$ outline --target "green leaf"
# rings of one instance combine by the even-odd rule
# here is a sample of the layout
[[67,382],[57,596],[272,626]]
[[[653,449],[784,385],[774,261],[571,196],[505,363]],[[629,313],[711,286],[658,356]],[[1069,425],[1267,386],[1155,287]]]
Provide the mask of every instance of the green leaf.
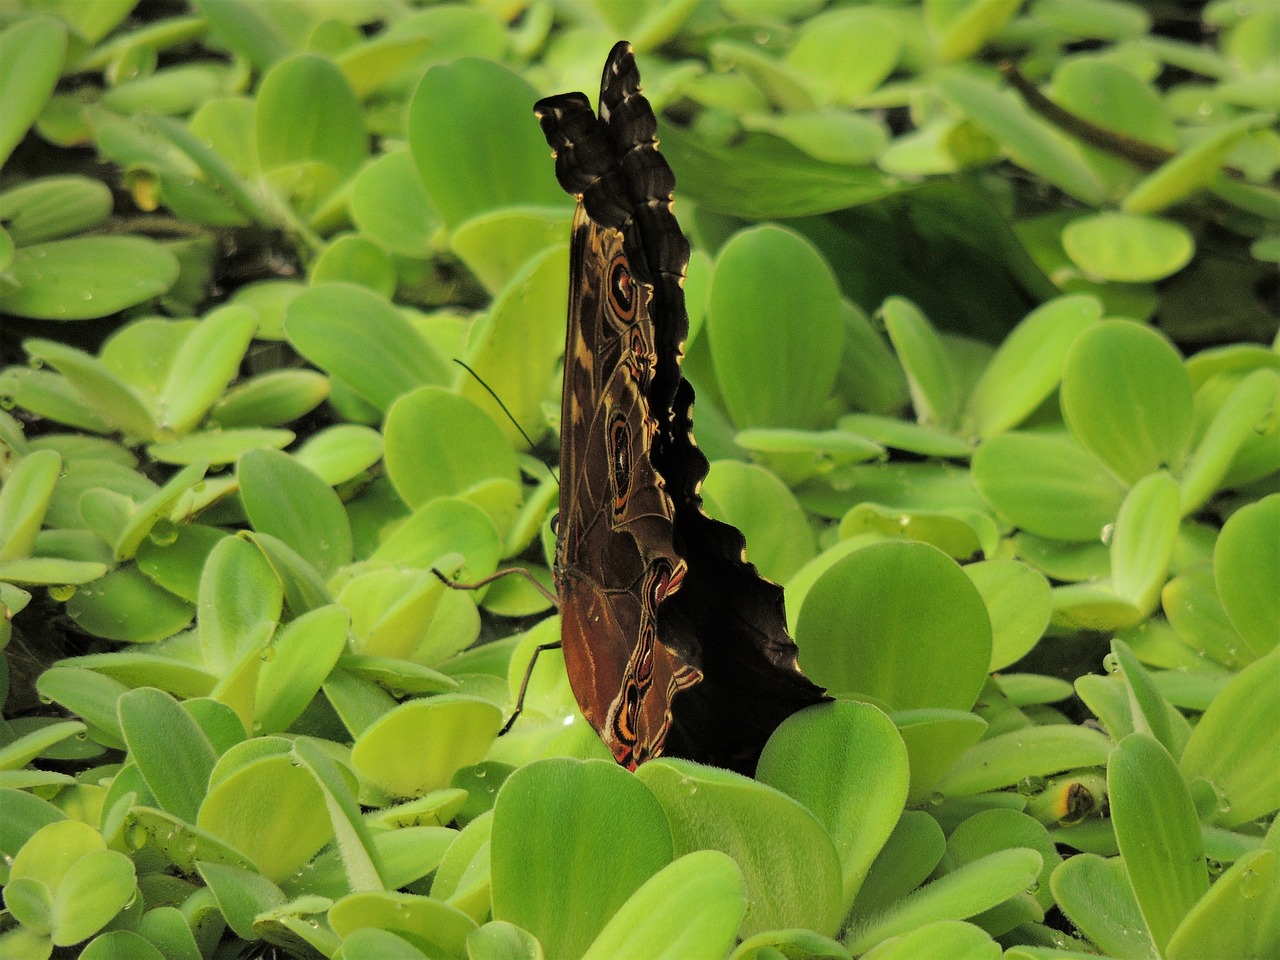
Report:
[[1280,642],[1280,539],[1275,535],[1280,526],[1280,495],[1272,494],[1255,503],[1244,506],[1231,516],[1224,525],[1214,550],[1215,581],[1222,604],[1233,625],[1256,656],[1264,655]]
[[363,817],[352,787],[347,781],[348,773],[314,741],[300,737],[294,742],[293,753],[301,764],[310,771],[321,789],[336,837],[335,845],[340,855],[346,887],[353,892],[385,889],[384,877],[386,870],[370,829]]
[[120,234],[105,236],[79,236],[18,248],[9,271],[19,288],[0,298],[0,306],[5,312],[24,317],[53,320],[78,320],[104,317],[145,302],[168,291],[179,277],[179,262],[168,249],[145,237]]
[[930,544],[953,558],[966,560],[976,555],[992,554],[998,549],[999,533],[994,522],[984,513],[963,509],[937,511],[915,510],[906,511],[864,502],[850,510],[841,520],[838,530],[840,536],[847,540],[871,534],[893,539],[903,538]]
[[255,703],[256,718],[255,731],[268,734],[285,730],[300,716],[315,696],[346,645],[349,619],[345,610],[335,605],[328,605],[306,612],[284,626],[274,637],[258,676]]
[[264,76],[258,92],[256,114],[258,155],[264,171],[271,171],[316,160],[331,167],[343,178],[353,174],[368,155],[368,141],[361,106],[349,82],[333,62],[317,54],[301,53],[273,66]]
[[268,910],[284,905],[286,898],[278,886],[255,870],[227,864],[201,861],[195,865],[214,897],[222,915],[230,929],[244,939],[254,939],[253,921],[256,916]]
[[116,929],[94,938],[79,955],[82,960],[166,960],[165,956],[152,942],[141,935],[130,930]]
[[[111,215],[112,196],[109,188],[101,181],[76,174],[35,178],[0,193],[0,218],[16,246],[26,246],[56,239],[96,227]],[[0,37],[0,48],[5,43]]]
[[252,865],[243,855],[182,819],[153,807],[134,806],[130,812],[130,817],[138,829],[142,831],[144,841],[157,854],[176,866],[184,873],[195,873],[197,862],[204,861],[247,867]]
[[[300,870],[334,835],[322,792],[311,774],[282,753],[259,758],[243,765],[212,786],[200,807],[196,826],[248,856],[266,879],[278,882]],[[245,816],[245,810],[258,811],[254,816]]]
[[1187,960],[1216,953],[1239,956],[1264,955],[1275,950],[1280,943],[1276,923],[1280,915],[1280,885],[1277,881],[1276,854],[1273,849],[1260,849],[1242,856],[1215,881],[1209,892],[1192,907],[1169,941],[1166,956],[1172,960]]
[[[352,931],[343,938],[341,948],[333,956],[335,960],[357,960],[364,957],[378,957],[384,960],[429,960],[427,955],[405,939],[389,931],[374,927],[362,927]],[[474,931],[466,937],[468,956],[483,960],[487,956],[473,946],[475,934],[480,931]]]
[[796,635],[806,673],[836,695],[865,694],[892,708],[942,707],[966,710],[972,707],[985,680],[991,653],[991,627],[982,598],[957,564],[934,547],[914,542],[891,542],[872,545],[842,558],[811,586],[798,617]]
[[[436,670],[406,660],[362,654],[343,653],[336,664],[343,670],[372,680],[385,689],[398,695],[425,693],[439,693],[455,691],[459,688],[459,683],[451,677]],[[462,772],[472,768],[464,768]]]
[[1174,756],[1180,755],[1189,731],[1184,721],[1176,730],[1171,720],[1171,707],[1161,695],[1150,676],[1140,663],[1130,647],[1119,638],[1112,638],[1112,652],[1123,673],[1129,696],[1129,709],[1134,729],[1152,736]]
[[1063,415],[1077,440],[1111,469],[1122,480],[1130,484],[1159,469],[1180,469],[1191,439],[1193,399],[1190,382],[1177,351],[1164,337],[1146,326],[1125,320],[1108,320],[1092,326],[1075,341],[1064,368],[1061,397]]
[[29,340],[24,343],[25,348],[35,361],[48,364],[68,379],[86,405],[114,429],[120,429],[139,438],[150,438],[155,434],[156,425],[153,414],[139,392],[114,373],[99,359],[70,346],[49,340]]
[[1196,511],[1220,487],[1237,454],[1246,440],[1264,430],[1263,423],[1270,416],[1280,389],[1280,382],[1273,371],[1256,370],[1243,378],[1220,405],[1188,460],[1180,480],[1182,511],[1184,515]]
[[185,115],[194,110],[207,100],[222,93],[235,81],[228,65],[198,62],[161,67],[148,74],[138,73],[117,83],[105,92],[101,100],[103,105],[120,114],[129,115],[144,113],[171,115]]
[[478,507],[468,501],[453,497],[437,497],[428,501],[386,537],[370,558],[372,562],[425,569],[438,565],[449,555],[460,554],[464,559],[463,565],[451,562],[448,572],[461,582],[473,582],[495,572],[501,552],[501,545],[492,520]]
[[[569,234],[572,218],[571,213],[560,207],[550,208],[515,207],[499,209],[478,214],[459,225],[450,238],[450,246],[489,291],[495,295],[504,290],[531,259],[552,247],[560,247]],[[553,309],[548,318],[536,317],[545,322],[564,314],[563,309]],[[553,306],[563,308],[565,289],[560,289],[560,300]],[[567,259],[560,252],[559,261]]]
[[177,465],[202,463],[217,465],[234,463],[250,451],[261,449],[280,449],[292,443],[297,435],[286,429],[233,428],[192,432],[172,442],[153,443],[148,445],[147,452],[155,461]]
[[198,0],[198,8],[208,19],[218,37],[260,70],[285,57],[299,47],[312,23],[301,8],[275,4],[265,5],[246,0]]
[[1014,162],[1045,179],[1075,198],[1091,206],[1099,205],[1104,200],[1104,187],[1098,176],[1086,161],[1078,146],[1065,135],[1033,115],[1020,99],[1010,92],[996,89],[987,82],[956,69],[940,75],[938,82],[940,91],[976,125],[1006,148]]
[[78,666],[97,671],[132,687],[153,685],[181,697],[204,697],[214,688],[215,678],[203,669],[168,656],[122,651],[116,653],[87,655],[62,661],[63,666]]
[[55,946],[65,946],[81,942],[103,927],[134,898],[136,891],[135,865],[127,856],[115,850],[101,850],[89,854],[78,860],[58,885],[53,905],[51,940]]
[[69,818],[59,808],[29,792],[7,788],[0,788],[0,809],[4,809],[5,817],[0,823],[0,848],[3,852],[4,860],[0,872],[0,877],[7,883],[9,879],[14,855],[38,830],[48,824]]
[[781,724],[767,742],[757,767],[756,779],[788,794],[812,812],[830,833],[841,862],[843,904],[847,913],[870,867],[899,820],[907,796],[908,778],[907,751],[893,722],[879,710],[867,704],[838,702],[795,713]]
[[202,955],[191,926],[182,911],[172,906],[157,906],[149,909],[143,916],[137,928],[164,956],[179,960],[202,960]]
[[982,598],[991,621],[993,642],[989,671],[998,671],[1010,666],[1032,650],[1048,626],[1052,603],[1049,585],[1043,576],[1024,563],[1001,559],[966,564],[962,569],[974,584]]
[[[197,602],[200,577],[208,555],[216,543],[228,535],[222,530],[197,524],[182,524],[155,532],[140,543],[137,550],[138,569],[168,591],[193,604]],[[172,541],[167,541],[170,531],[173,535]]]
[[1163,952],[1179,922],[1209,887],[1200,829],[1191,798],[1171,756],[1154,738],[1142,733],[1132,733],[1119,743],[1108,762],[1108,791],[1116,838],[1134,893],[1158,951]]
[[14,23],[0,34],[0,100],[5,106],[0,123],[0,166],[4,165],[12,152],[44,108],[61,74],[68,44],[66,27],[55,18],[37,16]]
[[968,795],[1010,786],[1029,776],[1041,776],[1081,767],[1102,766],[1111,752],[1111,741],[1095,729],[1057,724],[1027,728],[992,736],[971,747],[959,760],[937,788],[947,796]]
[[[440,42],[438,37],[416,36],[405,34],[387,36],[394,31],[388,30],[385,34],[367,39],[353,46],[347,46],[336,55],[336,61],[363,101],[421,58],[422,54]],[[403,20],[398,24],[403,32]]]
[[863,311],[846,300],[841,300],[841,317],[845,344],[837,377],[837,392],[854,409],[880,414],[898,411],[908,402],[909,392],[903,371],[881,333]]
[[752,44],[729,39],[721,39],[712,41],[709,52],[711,61],[718,69],[736,72],[747,77],[775,104],[786,114],[794,114],[813,109],[815,104],[800,78],[784,64]]
[[20,769],[55,745],[73,736],[84,733],[86,726],[78,721],[65,720],[39,727],[24,736],[19,736],[0,747],[0,771],[12,771]]
[[371,290],[353,284],[337,283],[308,288],[289,303],[284,328],[289,340],[304,357],[342,382],[379,409],[385,411],[397,397],[424,383],[447,383],[453,378],[442,359],[395,307]]
[[[352,648],[357,653],[383,657],[408,658],[417,657],[436,612],[444,600],[446,587],[429,569],[372,569],[354,576],[339,593],[338,601],[352,613]],[[473,637],[465,640],[463,645],[468,645]]]
[[106,849],[106,843],[98,832],[80,821],[68,819],[48,824],[34,833],[14,858],[5,892],[6,905],[19,921],[47,933],[55,946],[67,946],[83,941],[107,924],[136,893],[134,865],[124,854]]
[[[237,171],[258,173],[258,164],[253,133],[254,103],[243,99],[213,99],[197,111],[189,126],[172,118],[152,115],[148,119],[149,127],[188,157],[203,175],[203,182],[185,180],[161,173],[161,194],[166,203],[179,208],[191,206],[190,216],[198,222],[206,220],[213,226],[239,226],[246,220],[269,226],[278,226],[279,213],[269,208],[244,182]],[[224,152],[239,164],[224,159]]]
[[200,643],[207,665],[223,673],[248,652],[262,648],[270,639],[278,624],[282,607],[283,592],[280,582],[257,547],[237,537],[227,537],[217,543],[210,554],[201,577],[198,602]]
[[198,811],[207,791],[210,776],[217,757],[212,744],[195,719],[170,696],[155,688],[143,687],[122,695],[118,702],[120,725],[131,756],[155,798],[164,810],[191,824],[195,824]]
[[949,427],[956,418],[959,396],[957,374],[941,340],[923,313],[909,301],[900,297],[890,297],[881,307],[886,329],[905,372],[917,418],[920,423]]
[[[836,279],[819,251],[800,235],[776,226],[766,225],[739,232],[720,250],[713,275],[706,323],[714,369],[728,412],[738,428],[781,426],[815,428],[821,407],[831,392],[839,365],[841,317]],[[781,275],[769,267],[780,262],[789,266]],[[758,388],[761,382],[775,385],[768,392]]]
[[452,228],[485,211],[509,206],[568,206],[557,184],[545,142],[529,112],[539,94],[522,78],[500,63],[467,57],[431,67],[423,77],[409,103],[407,137],[425,189],[447,225]]
[[[154,494],[134,507],[113,543],[113,558],[119,562],[134,556],[145,539],[153,535],[162,539],[172,527],[172,517],[185,513],[179,505],[186,496],[189,504],[191,489],[203,482],[207,467],[204,463],[196,463],[177,472]],[[88,491],[81,499],[82,515],[86,505],[86,498],[95,491]]]
[[958,60],[976,53],[992,37],[997,34],[1012,15],[1018,10],[1020,3],[1015,0],[927,0],[924,4],[924,21],[940,56],[945,61]]
[[1050,395],[1060,380],[1067,353],[1078,336],[1102,317],[1102,304],[1093,296],[1077,294],[1055,298],[1027,315],[1001,344],[967,399],[964,414],[965,430],[985,439],[1016,426]]
[[942,427],[923,424],[890,416],[852,413],[842,416],[838,422],[838,428],[872,439],[886,447],[932,457],[966,458],[973,452],[970,444]]
[[359,424],[335,424],[312,434],[293,454],[298,461],[312,470],[329,484],[335,486],[357,477],[382,460],[383,448],[382,436],[376,431]]
[[49,370],[11,367],[0,373],[0,398],[61,424],[66,424],[91,433],[104,434],[111,433],[116,427],[102,419],[93,407],[65,377]]
[[862,955],[865,960],[912,960],[932,951],[951,960],[994,960],[1001,955],[1000,947],[985,930],[970,923],[953,920],[941,920],[928,923],[916,930],[888,939]]
[[971,712],[937,708],[923,708],[911,710],[895,711],[893,718],[908,749],[910,776],[909,800],[916,802],[925,799],[936,799],[937,787],[942,778],[954,765],[959,757],[979,740],[988,728],[988,723]]
[[749,542],[749,559],[766,579],[779,583],[785,582],[814,555],[813,543],[807,533],[804,513],[792,493],[778,477],[765,468],[735,460],[721,460],[713,464],[700,492],[709,505],[708,512],[717,518],[738,526]]
[[318,572],[286,544],[266,533],[246,532],[241,535],[261,550],[281,584],[285,601],[293,615],[299,615],[331,603],[332,598]]
[[1136,283],[1163,279],[1182,269],[1191,259],[1194,252],[1194,240],[1184,226],[1173,221],[1130,213],[1103,212],[1074,220],[1063,230],[1062,243],[1069,257],[1086,274],[1096,279]]
[[[1036,15],[1054,28],[1078,37],[1116,40],[1137,39],[1150,30],[1152,18],[1144,9],[1113,0],[1042,0],[1037,4]],[[1154,49],[1158,41],[1158,37],[1148,37]]]
[[700,850],[684,855],[649,878],[614,915],[584,954],[582,960],[700,960],[719,960],[732,948],[747,910],[746,892],[740,869],[729,856],[714,850]]
[[679,173],[679,196],[692,198],[700,209],[751,220],[810,216],[878,201],[900,192],[904,186],[894,178],[873,168],[825,163],[768,134],[746,134],[727,143],[701,138],[677,126],[660,123],[658,133],[667,162]]
[[[548,956],[580,957],[634,893],[672,859],[671,831],[660,805],[643,783],[610,761],[580,761],[558,758],[539,761],[516,770],[503,786],[495,803],[491,847],[493,918],[518,925],[538,938]],[[567,834],[562,826],[572,820],[575,828]],[[619,822],[629,825],[625,831],[616,830]]]
[[445,852],[431,882],[431,895],[461,910],[478,923],[489,917],[491,906],[490,846],[491,837],[492,812],[486,811],[466,824]]
[[396,268],[391,256],[372,240],[361,235],[345,234],[333,238],[311,265],[310,277],[314,284],[329,282],[351,282],[368,288],[383,296],[390,297],[395,293],[397,284]]
[[157,409],[164,412],[160,426],[181,435],[195,428],[237,374],[257,326],[256,313],[246,306],[230,305],[209,312],[183,341],[172,361],[167,380],[157,399]]
[[1117,595],[1147,615],[1154,611],[1167,577],[1179,530],[1179,498],[1177,483],[1163,470],[1140,479],[1131,489],[1122,503],[1116,520],[1111,545],[1111,585]]
[[1280,770],[1271,761],[1280,745],[1280,714],[1277,710],[1280,687],[1280,652],[1274,651],[1240,671],[1214,699],[1192,732],[1180,760],[1180,767],[1187,780],[1203,776],[1219,795],[1211,820],[1229,828],[1245,824],[1280,808]]
[[887,140],[885,128],[880,122],[861,114],[829,109],[811,109],[782,114],[761,113],[744,115],[741,119],[744,129],[772,134],[788,142],[815,159],[835,164],[862,165],[871,163],[884,148]]
[[880,444],[845,431],[843,427],[836,430],[799,430],[787,428],[756,428],[740,431],[734,437],[734,444],[750,452],[755,459],[775,473],[789,486],[798,483],[829,467],[874,460],[883,455],[884,449]]
[[901,936],[926,924],[941,920],[962,920],[994,907],[1029,887],[1041,870],[1042,858],[1038,852],[1024,848],[1012,848],[990,854],[934,881],[916,891],[878,915],[855,925],[843,940],[852,953],[859,954],[892,937]]
[[396,489],[406,504],[416,507],[437,496],[463,495],[494,479],[515,483],[518,475],[515,453],[495,422],[471,401],[438,387],[426,386],[409,393],[392,405],[384,427],[386,468]]
[[1044,825],[1026,813],[1004,808],[983,809],[964,820],[953,830],[948,840],[946,864],[952,870],[994,852],[1019,847],[1036,850],[1043,858],[1044,864],[1033,889],[1017,896],[1012,901],[976,918],[980,927],[997,936],[1007,933],[1027,914],[1041,915],[1055,904],[1047,883],[1049,874],[1063,860]]
[[[898,20],[875,7],[854,7],[827,10],[799,21],[795,42],[785,56],[787,64],[800,75],[819,102],[832,102],[853,106],[859,98],[875,89],[893,70],[898,61],[903,44]],[[858,44],[859,57],[849,57],[842,54]]]
[[291,422],[310,412],[327,398],[330,388],[329,379],[313,370],[276,370],[248,379],[226,391],[210,411],[210,420],[224,428],[247,427],[271,427]]
[[476,928],[475,922],[459,910],[445,903],[423,896],[397,892],[369,891],[351,894],[335,903],[328,913],[329,922],[337,936],[345,937],[357,930],[371,927],[395,933],[430,956],[461,957],[466,939]]
[[1063,912],[1085,935],[1109,955],[1124,960],[1156,960],[1158,954],[1126,873],[1124,859],[1120,857],[1107,859],[1091,853],[1082,853],[1068,858],[1055,869],[1050,879],[1052,893]]
[[717,849],[734,858],[744,875],[750,911],[740,934],[744,936],[787,926],[803,926],[826,936],[834,935],[842,919],[841,864],[830,834],[806,808],[782,792],[735,773],[682,760],[660,758],[640,765],[635,777],[651,789],[667,812],[677,855],[700,849]]
[[36,688],[41,697],[60,703],[91,726],[93,738],[117,749],[125,748],[117,710],[117,700],[130,689],[120,682],[90,670],[75,667],[55,666],[43,672],[37,680]]
[[483,760],[502,723],[501,711],[493,704],[475,697],[453,694],[408,701],[390,711],[366,728],[357,739],[352,749],[351,761],[360,776],[394,797],[413,797],[448,786],[457,770]]
[[[468,344],[467,361],[476,376],[468,375],[460,382],[459,394],[477,405],[497,424],[512,445],[525,445],[520,429],[536,441],[545,432],[547,424],[543,403],[559,357],[563,354],[564,329],[560,322],[567,308],[568,268],[566,249],[559,245],[518,266],[507,287],[498,295],[486,318],[472,331]],[[500,384],[501,406],[482,384]]]
[[1121,203],[1121,210],[1131,214],[1150,214],[1166,208],[1188,197],[1214,182],[1232,151],[1254,130],[1267,128],[1273,121],[1272,117],[1257,114],[1243,117],[1217,128],[1171,158],[1135,185]]
[[[135,567],[131,565],[116,568],[100,578],[81,586],[67,602],[66,611],[80,629],[99,637],[138,643],[151,643],[173,635],[187,626],[192,620],[194,609],[190,604],[153,582]],[[57,582],[69,582],[60,575]]]
[[[1167,105],[1154,87],[1124,64],[1100,56],[1084,54],[1062,60],[1053,73],[1052,100],[1077,116],[1112,132],[1169,150],[1178,148],[1177,130]],[[1068,17],[1077,21],[1073,26],[1087,31],[1094,25],[1091,21],[1109,14],[1138,14],[1138,9],[1109,3],[1098,4],[1091,0],[1075,4],[1049,0],[1038,5],[1037,16],[1048,14],[1054,23]],[[1147,33],[1148,24],[1137,26],[1136,37]],[[1077,17],[1071,17],[1072,7],[1079,7]]]
[[288,455],[277,451],[257,450],[244,454],[236,467],[245,510],[255,530],[275,536],[293,549],[325,578],[352,560],[352,541],[349,522],[342,502],[330,487],[313,472]]
[[1070,630],[1088,630],[1102,632],[1112,632],[1137,626],[1142,621],[1144,613],[1131,602],[1116,595],[1108,583],[1095,584],[1081,583],[1052,588],[1053,614],[1051,621],[1053,626]]
[[730,956],[730,960],[772,960],[779,955],[803,957],[807,960],[847,960],[849,953],[840,943],[809,930],[793,929],[767,931],[744,939]]
[[62,466],[62,456],[51,450],[39,450],[22,457],[12,469],[0,490],[0,562],[29,557],[33,551]]

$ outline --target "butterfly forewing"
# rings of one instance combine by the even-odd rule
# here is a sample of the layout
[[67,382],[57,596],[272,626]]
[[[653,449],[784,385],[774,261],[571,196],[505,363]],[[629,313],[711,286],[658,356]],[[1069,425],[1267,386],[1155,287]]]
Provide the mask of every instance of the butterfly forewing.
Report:
[[563,649],[572,687],[587,719],[594,725],[619,761],[631,767],[660,752],[671,722],[671,703],[676,691],[697,680],[698,673],[657,641],[657,609],[683,576],[684,566],[671,544],[674,507],[648,457],[656,427],[645,392],[656,362],[649,309],[651,289],[633,275],[620,230],[595,224],[579,204],[570,252],[572,285],[565,357],[565,388],[562,399],[561,487],[555,576],[561,603]]

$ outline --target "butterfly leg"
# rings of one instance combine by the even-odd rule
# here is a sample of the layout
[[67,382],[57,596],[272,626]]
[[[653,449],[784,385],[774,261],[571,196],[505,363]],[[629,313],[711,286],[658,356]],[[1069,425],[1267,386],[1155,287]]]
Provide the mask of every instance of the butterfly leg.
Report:
[[509,575],[519,575],[524,577],[534,588],[554,605],[558,606],[558,598],[539,581],[534,576],[528,569],[521,567],[513,567],[500,570],[475,582],[465,583],[454,581],[437,568],[433,567],[430,571],[449,588],[457,590],[477,590],[493,582]]
[[528,664],[518,693],[515,706],[512,714],[499,732],[499,736],[505,735],[513,726],[523,709],[525,697],[531,676],[539,656],[542,652],[561,648],[562,644],[559,640],[538,645],[534,649],[533,654]]

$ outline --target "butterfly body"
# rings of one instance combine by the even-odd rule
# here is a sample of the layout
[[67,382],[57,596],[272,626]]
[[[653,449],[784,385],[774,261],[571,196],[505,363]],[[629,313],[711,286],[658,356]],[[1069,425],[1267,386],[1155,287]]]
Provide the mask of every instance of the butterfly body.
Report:
[[631,768],[662,752],[751,772],[766,737],[791,712],[826,698],[800,671],[794,643],[786,632],[781,588],[761,578],[745,557],[741,532],[704,514],[698,490],[709,466],[691,436],[693,391],[679,369],[688,328],[682,287],[690,249],[672,213],[673,174],[657,149],[655,116],[639,89],[639,78],[629,44],[614,47],[604,69],[598,117],[580,92],[545,98],[534,109],[555,155],[557,180],[578,199],[571,242],[569,319],[565,351],[561,441],[561,480],[555,574],[562,616],[562,645],[570,682],[582,710],[619,762]]

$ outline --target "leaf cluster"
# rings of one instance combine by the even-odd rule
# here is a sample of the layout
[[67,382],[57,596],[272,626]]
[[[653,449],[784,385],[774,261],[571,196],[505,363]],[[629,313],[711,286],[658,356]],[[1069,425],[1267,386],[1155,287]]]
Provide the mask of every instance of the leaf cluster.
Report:
[[[341,958],[980,958],[1268,956],[1280,951],[1280,415],[1275,283],[1280,250],[1280,14],[1269,4],[1209,3],[1193,29],[1121,0],[926,0],[922,4],[757,0],[422,5],[404,0],[194,0],[189,5],[28,0],[0,5],[0,689],[0,955],[225,959],[262,953]],[[516,728],[498,737],[535,649],[560,635],[543,594],[515,576],[474,592],[447,590],[432,568],[470,582],[517,563],[548,585],[570,216],[530,108],[539,95],[595,87],[604,53],[622,35],[634,42],[692,246],[685,372],[698,390],[697,439],[714,462],[702,492],[709,511],[743,529],[760,572],[783,584],[804,670],[837,699],[789,718],[766,745],[755,779],[671,758],[621,771],[577,711],[559,654],[539,657]],[[501,397],[506,411],[450,359],[461,358]]]

